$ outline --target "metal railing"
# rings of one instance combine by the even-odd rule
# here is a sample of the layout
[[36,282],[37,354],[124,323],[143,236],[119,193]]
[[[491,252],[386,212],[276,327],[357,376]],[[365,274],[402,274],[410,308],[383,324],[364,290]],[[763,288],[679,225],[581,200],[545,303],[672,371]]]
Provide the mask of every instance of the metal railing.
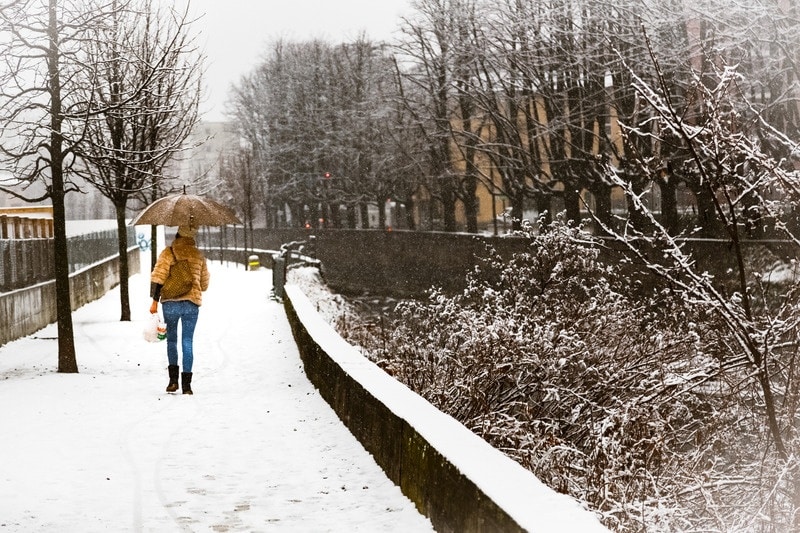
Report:
[[315,240],[313,236],[307,241],[295,241],[287,243],[281,245],[280,251],[273,254],[272,259],[273,263],[272,274],[273,282],[272,297],[280,301],[284,298],[284,286],[286,282],[287,272],[291,264],[296,263],[300,263],[319,267],[319,261],[316,259]]
[[[28,239],[0,239],[0,292],[6,292],[48,281],[54,278],[55,253],[53,239],[47,238],[30,238]],[[105,230],[67,238],[69,269],[70,274],[118,254],[117,232],[113,230]],[[130,228],[127,233],[127,249],[136,245],[134,229]]]

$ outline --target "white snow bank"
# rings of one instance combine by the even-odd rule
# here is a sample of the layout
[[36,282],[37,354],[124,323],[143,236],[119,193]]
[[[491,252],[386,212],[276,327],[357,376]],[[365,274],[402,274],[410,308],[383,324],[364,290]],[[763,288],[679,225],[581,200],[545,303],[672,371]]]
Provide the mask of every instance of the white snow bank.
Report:
[[286,294],[311,337],[339,366],[392,412],[412,426],[423,438],[510,516],[522,527],[530,531],[543,532],[579,532],[586,533],[608,531],[590,511],[584,509],[573,498],[556,492],[545,485],[530,472],[477,436],[456,420],[433,407],[430,403],[387,374],[376,365],[360,354],[357,348],[347,343],[320,314],[298,286],[290,284],[285,287]]

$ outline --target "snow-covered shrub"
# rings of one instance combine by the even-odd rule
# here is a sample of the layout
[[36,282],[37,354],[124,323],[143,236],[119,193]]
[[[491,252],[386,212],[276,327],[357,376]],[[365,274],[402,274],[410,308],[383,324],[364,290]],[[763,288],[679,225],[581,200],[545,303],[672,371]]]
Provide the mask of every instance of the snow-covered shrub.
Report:
[[[670,283],[640,283],[632,277],[630,265],[609,262],[600,245],[575,228],[557,222],[537,233],[528,232],[529,250],[508,259],[491,252],[468,277],[467,289],[455,297],[433,289],[425,302],[404,302],[390,313],[391,300],[342,298],[325,287],[315,268],[292,269],[287,277],[300,285],[339,332],[390,373],[528,468],[552,487],[588,503],[614,531],[791,531],[800,488],[796,453],[787,460],[777,454],[765,418],[764,391],[729,319],[730,315]],[[753,338],[758,340],[778,411],[780,428],[790,450],[798,450],[796,433],[800,420],[800,369],[797,345],[800,300],[794,261],[781,262],[778,256],[755,252],[746,261],[755,268],[750,278],[754,303]]]
[[[666,285],[647,292],[624,276],[621,269],[599,259],[599,246],[576,227],[555,223],[539,232],[528,232],[530,249],[506,260],[491,252],[469,276],[465,292],[453,297],[433,289],[425,302],[406,302],[399,306],[400,319],[380,334],[361,335],[359,341],[383,367],[420,394],[528,468],[548,485],[588,503],[615,531],[754,530],[773,528],[758,516],[772,514],[764,512],[764,506],[783,507],[770,492],[781,484],[774,468],[764,468],[764,421],[752,412],[758,393],[737,389],[746,382],[738,372],[719,373],[720,362],[730,358],[732,342],[718,316],[681,298]],[[750,479],[755,467],[763,468],[759,480]]]

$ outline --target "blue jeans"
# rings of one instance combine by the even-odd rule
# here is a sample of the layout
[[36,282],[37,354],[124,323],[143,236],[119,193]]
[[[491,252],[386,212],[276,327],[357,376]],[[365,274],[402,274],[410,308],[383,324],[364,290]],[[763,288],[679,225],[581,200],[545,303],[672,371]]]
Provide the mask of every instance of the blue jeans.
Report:
[[199,313],[199,306],[188,300],[168,301],[162,303],[162,308],[167,329],[167,353],[169,365],[178,365],[177,339],[178,335],[178,322],[181,321],[182,337],[183,372],[192,372],[193,360],[193,336]]

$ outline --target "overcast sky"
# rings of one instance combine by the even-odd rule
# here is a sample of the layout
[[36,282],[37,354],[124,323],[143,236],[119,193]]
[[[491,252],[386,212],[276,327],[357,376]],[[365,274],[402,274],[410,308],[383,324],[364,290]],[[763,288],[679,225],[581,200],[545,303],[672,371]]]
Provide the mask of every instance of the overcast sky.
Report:
[[206,53],[206,101],[200,106],[204,121],[224,121],[224,106],[230,85],[238,82],[241,76],[249,72],[263,55],[268,43],[277,39],[302,40],[319,37],[337,43],[352,39],[362,31],[375,40],[390,39],[399,27],[401,16],[409,13],[411,0],[190,0],[192,11],[200,17],[196,24]]

